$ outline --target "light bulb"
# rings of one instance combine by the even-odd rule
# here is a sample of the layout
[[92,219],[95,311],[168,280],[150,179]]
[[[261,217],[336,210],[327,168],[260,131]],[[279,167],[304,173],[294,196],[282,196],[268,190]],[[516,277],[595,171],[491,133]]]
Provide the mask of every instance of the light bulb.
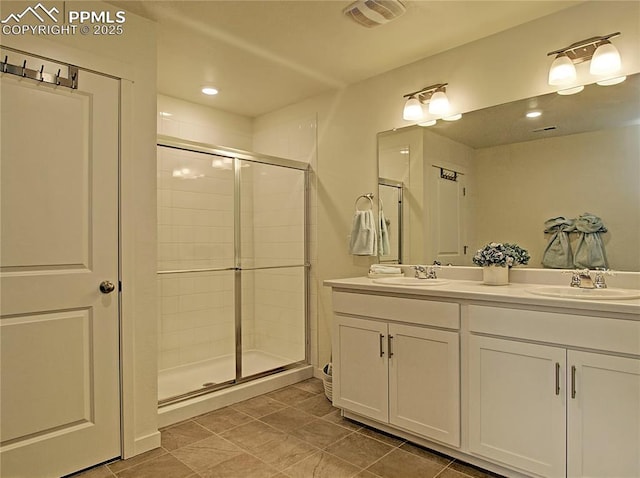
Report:
[[591,60],[590,69],[590,73],[594,75],[608,75],[616,72],[621,69],[621,61],[619,53],[617,49],[614,45],[607,41],[599,46],[595,51]]
[[444,91],[435,91],[431,97],[428,110],[430,114],[435,115],[443,115],[447,113],[449,109],[449,101]]
[[576,70],[574,65],[570,58],[564,53],[560,53],[555,59],[552,64],[549,71],[548,82],[549,85],[566,85],[572,83],[576,78]]
[[403,112],[403,119],[410,121],[417,121],[423,119],[423,115],[422,104],[414,95],[406,101]]

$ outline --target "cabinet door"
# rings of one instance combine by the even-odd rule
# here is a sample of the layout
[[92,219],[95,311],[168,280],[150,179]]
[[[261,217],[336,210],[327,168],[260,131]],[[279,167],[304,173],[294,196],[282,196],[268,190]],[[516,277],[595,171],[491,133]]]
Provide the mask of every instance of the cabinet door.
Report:
[[459,333],[401,325],[389,324],[389,415],[390,423],[419,434],[456,447],[460,445],[459,347]]
[[542,476],[557,477],[565,475],[566,452],[565,396],[564,384],[566,357],[566,350],[559,348],[471,335],[469,343],[469,448],[474,453]]
[[388,379],[387,340],[387,323],[370,320],[358,319],[336,315],[334,325],[333,348],[333,405],[381,421],[388,422]]
[[568,351],[569,370],[568,377],[568,389],[576,393],[570,393],[568,400],[568,477],[614,477],[621,478],[640,477],[640,360],[584,352]]

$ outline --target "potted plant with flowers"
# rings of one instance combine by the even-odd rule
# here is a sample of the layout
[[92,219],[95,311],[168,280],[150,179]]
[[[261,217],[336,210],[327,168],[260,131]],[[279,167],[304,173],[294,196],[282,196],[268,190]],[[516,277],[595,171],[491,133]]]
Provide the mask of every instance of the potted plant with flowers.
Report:
[[491,242],[477,251],[472,260],[474,264],[478,265],[483,267],[483,283],[490,285],[504,285],[508,284],[509,280],[508,276],[509,268],[519,265],[526,265],[530,259],[530,255],[527,251],[516,244]]

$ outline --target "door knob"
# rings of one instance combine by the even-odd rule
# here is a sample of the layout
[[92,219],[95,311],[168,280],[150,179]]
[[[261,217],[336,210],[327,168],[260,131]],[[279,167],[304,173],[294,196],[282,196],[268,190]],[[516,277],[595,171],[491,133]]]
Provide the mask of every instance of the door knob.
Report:
[[111,282],[107,280],[100,282],[99,288],[100,290],[103,294],[108,294],[114,291],[115,289],[115,285]]

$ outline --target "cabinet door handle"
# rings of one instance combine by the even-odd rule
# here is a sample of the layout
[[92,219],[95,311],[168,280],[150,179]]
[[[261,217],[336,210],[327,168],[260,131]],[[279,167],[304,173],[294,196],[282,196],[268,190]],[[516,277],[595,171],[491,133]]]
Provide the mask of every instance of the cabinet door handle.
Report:
[[395,338],[391,335],[389,335],[388,338],[388,348],[389,358],[390,358],[394,355],[392,351],[392,339]]
[[560,363],[556,362],[555,367],[555,393],[556,395],[560,395]]
[[382,334],[380,334],[379,339],[379,349],[380,357],[383,357],[384,355],[383,345],[384,337],[386,337]]
[[571,370],[571,398],[575,400],[576,394],[576,367],[572,365]]

